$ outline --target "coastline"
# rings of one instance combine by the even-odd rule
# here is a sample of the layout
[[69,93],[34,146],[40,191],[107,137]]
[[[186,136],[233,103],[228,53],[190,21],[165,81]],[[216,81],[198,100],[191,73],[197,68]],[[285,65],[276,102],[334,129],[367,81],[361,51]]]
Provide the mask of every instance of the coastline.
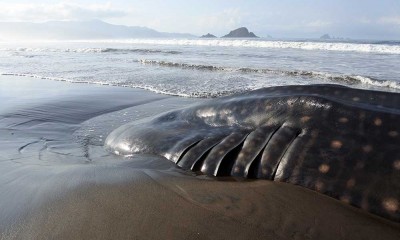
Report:
[[292,238],[327,239],[347,238],[352,239],[400,239],[400,226],[309,190],[288,184],[265,181],[245,181],[241,182],[223,181],[195,176],[179,169],[171,162],[157,157],[140,155],[124,159],[105,152],[101,144],[109,132],[126,122],[149,118],[163,112],[187,106],[203,100],[174,97],[156,94],[144,90],[107,86],[70,83],[20,77],[0,76],[0,99],[3,103],[0,109],[0,189],[3,194],[0,200],[0,230],[2,239],[72,238],[99,239],[132,237],[138,239],[222,239],[231,238],[238,239],[261,238],[284,239]]

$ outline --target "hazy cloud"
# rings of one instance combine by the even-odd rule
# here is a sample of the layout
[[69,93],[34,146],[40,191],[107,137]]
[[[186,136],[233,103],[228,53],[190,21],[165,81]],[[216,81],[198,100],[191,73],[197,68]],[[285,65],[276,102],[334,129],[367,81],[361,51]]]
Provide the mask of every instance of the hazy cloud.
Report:
[[306,27],[318,29],[319,30],[320,28],[324,28],[329,26],[332,25],[332,22],[320,20],[314,20],[316,21],[307,22],[305,25]]
[[384,17],[380,18],[378,22],[382,24],[399,25],[400,25],[400,16],[392,16],[388,17]]
[[126,11],[114,8],[111,3],[87,5],[85,6],[73,3],[62,2],[55,4],[20,4],[0,3],[0,7],[1,11],[0,18],[1,21],[36,21],[34,22],[53,20],[76,20],[99,19],[122,17],[128,14]]
[[370,19],[366,17],[362,17],[358,19],[354,22],[356,22],[362,24],[369,24],[373,23],[373,20]]

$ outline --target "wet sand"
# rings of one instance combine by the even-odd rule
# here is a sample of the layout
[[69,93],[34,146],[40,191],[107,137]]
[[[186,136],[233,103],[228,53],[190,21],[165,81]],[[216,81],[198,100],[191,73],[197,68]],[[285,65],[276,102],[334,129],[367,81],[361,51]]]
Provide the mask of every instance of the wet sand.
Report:
[[229,179],[222,181],[182,171],[166,159],[145,155],[136,155],[129,158],[120,158],[103,150],[103,143],[108,133],[120,125],[133,120],[145,121],[159,113],[186,106],[205,100],[179,98],[156,94],[141,90],[115,87],[68,83],[37,79],[1,76],[0,81],[0,160],[0,229],[1,239],[246,239],[400,239],[400,225],[372,215],[328,197],[306,189],[288,184],[265,181],[236,181]]

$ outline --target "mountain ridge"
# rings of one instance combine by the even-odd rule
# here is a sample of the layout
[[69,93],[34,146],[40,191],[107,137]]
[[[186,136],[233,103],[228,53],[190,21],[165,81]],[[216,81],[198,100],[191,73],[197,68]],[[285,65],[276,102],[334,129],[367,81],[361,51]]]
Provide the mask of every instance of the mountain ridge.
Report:
[[63,40],[97,39],[112,39],[135,38],[194,38],[198,36],[186,33],[176,33],[160,32],[147,27],[116,25],[97,20],[93,20],[89,21],[52,21],[41,23],[17,22],[0,22],[0,35],[6,39],[40,39]]

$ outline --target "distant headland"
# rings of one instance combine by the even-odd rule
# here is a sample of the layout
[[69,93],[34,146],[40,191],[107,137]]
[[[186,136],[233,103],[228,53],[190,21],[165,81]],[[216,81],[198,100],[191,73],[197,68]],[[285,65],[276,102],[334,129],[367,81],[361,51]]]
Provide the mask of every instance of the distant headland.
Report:
[[[160,32],[151,28],[135,26],[116,25],[107,23],[100,20],[90,20],[86,21],[53,21],[41,23],[21,22],[0,22],[0,31],[1,41],[5,39],[4,36],[6,36],[6,41],[22,39],[39,40],[47,39],[54,40],[77,40],[82,39],[86,40],[91,39],[122,39],[145,38],[185,38],[189,39],[196,38],[200,36],[186,33],[180,33]],[[228,34],[221,36],[221,38],[260,38],[245,27],[240,27],[229,32]],[[208,39],[217,38],[217,36],[210,33],[208,33],[199,37],[202,38]],[[268,34],[267,38],[272,38]]]
[[144,38],[195,38],[195,35],[184,33],[177,33],[161,32],[145,27],[118,25],[111,24],[98,20],[91,20],[89,21],[53,21],[41,23],[19,22],[0,22],[0,34],[1,38],[10,40],[19,39],[45,39],[58,40],[101,39],[121,39]]

